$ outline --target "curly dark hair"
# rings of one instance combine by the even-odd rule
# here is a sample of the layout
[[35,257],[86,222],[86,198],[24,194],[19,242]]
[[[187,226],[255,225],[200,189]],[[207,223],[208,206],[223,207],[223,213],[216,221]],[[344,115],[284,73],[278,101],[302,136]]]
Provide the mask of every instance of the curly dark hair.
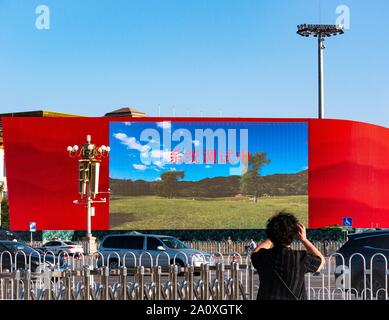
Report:
[[276,246],[287,246],[291,244],[297,237],[298,233],[298,225],[299,221],[294,215],[286,212],[280,212],[268,220],[267,225],[266,232],[267,236],[272,242]]

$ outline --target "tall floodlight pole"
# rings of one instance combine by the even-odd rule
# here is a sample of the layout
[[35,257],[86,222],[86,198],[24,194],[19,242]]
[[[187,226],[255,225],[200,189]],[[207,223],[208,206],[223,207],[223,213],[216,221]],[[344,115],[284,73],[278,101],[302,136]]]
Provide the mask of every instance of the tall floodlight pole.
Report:
[[303,24],[298,26],[298,34],[304,37],[308,37],[312,36],[318,38],[318,115],[319,119],[324,118],[324,57],[325,41],[325,37],[329,37],[339,35],[344,33],[343,25],[321,25]]
[[87,209],[87,218],[86,237],[82,239],[87,244],[84,249],[86,254],[90,254],[96,252],[96,246],[95,239],[92,235],[91,217],[94,216],[94,210],[93,203],[105,203],[106,199],[104,198],[100,200],[94,200],[97,194],[102,193],[98,191],[99,181],[100,158],[107,157],[110,151],[110,147],[103,145],[99,147],[91,143],[91,136],[87,135],[85,144],[80,148],[76,145],[66,147],[70,157],[78,157],[79,166],[78,171],[79,176],[78,183],[78,190],[82,200],[75,200],[74,203],[77,204],[85,205]]
[[321,34],[318,37],[318,118],[320,119],[324,118],[324,54],[325,44],[324,39]]

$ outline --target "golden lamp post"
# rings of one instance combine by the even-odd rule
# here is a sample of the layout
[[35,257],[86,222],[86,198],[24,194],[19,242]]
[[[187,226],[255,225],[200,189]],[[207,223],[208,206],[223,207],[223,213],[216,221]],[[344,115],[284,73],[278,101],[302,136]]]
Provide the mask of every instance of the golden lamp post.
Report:
[[106,199],[94,200],[99,193],[99,175],[101,158],[108,157],[111,147],[103,145],[99,147],[91,143],[91,135],[86,135],[86,143],[81,146],[81,148],[77,145],[67,147],[67,151],[72,158],[79,158],[79,166],[78,170],[79,174],[78,185],[78,191],[81,197],[81,200],[74,200],[75,204],[85,205],[87,209],[87,231],[86,236],[82,239],[86,246],[84,250],[86,254],[92,254],[97,251],[96,244],[96,238],[92,236],[91,217],[95,215],[95,207],[92,207],[93,203],[106,203]]

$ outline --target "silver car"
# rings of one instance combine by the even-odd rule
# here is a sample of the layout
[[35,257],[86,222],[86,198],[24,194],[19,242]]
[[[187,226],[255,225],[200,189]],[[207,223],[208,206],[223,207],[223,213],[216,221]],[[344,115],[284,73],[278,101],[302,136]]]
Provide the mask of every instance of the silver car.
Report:
[[51,252],[56,255],[62,255],[66,253],[66,254],[71,255],[83,254],[84,252],[82,246],[74,242],[70,241],[54,240],[56,241],[51,241],[44,244],[41,248],[43,251],[47,252]]
[[162,266],[167,266],[173,264],[183,267],[188,264],[198,267],[204,264],[213,264],[210,254],[206,252],[189,248],[182,242],[174,237],[161,235],[143,234],[132,235],[126,234],[107,235],[101,242],[99,249],[99,264],[101,267],[103,260],[105,266],[109,266],[109,268],[116,268],[123,265],[124,260],[126,267],[145,266],[143,267]]

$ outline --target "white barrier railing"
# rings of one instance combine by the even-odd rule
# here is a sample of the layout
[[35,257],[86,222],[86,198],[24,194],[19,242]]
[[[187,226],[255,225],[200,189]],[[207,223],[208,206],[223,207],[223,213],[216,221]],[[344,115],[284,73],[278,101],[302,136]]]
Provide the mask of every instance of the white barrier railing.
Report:
[[[247,246],[247,242],[239,241],[183,241],[188,247],[199,250],[209,252],[219,252],[224,255],[228,255],[235,252],[241,254],[239,255],[244,255],[248,253]],[[321,241],[314,240],[310,242],[312,242],[326,257],[337,251],[344,243],[344,241],[339,241],[329,240]],[[302,250],[304,249],[301,243],[297,241],[292,243],[291,248],[297,250]],[[85,253],[87,248],[88,242],[82,241],[76,241],[76,243],[82,246]],[[32,245],[33,248],[41,247],[45,244],[41,241],[34,241]]]
[[[241,255],[246,255],[248,252],[247,246],[247,242],[239,241],[183,241],[188,247],[199,250],[209,252],[219,252],[225,255],[229,255],[233,253],[238,253]],[[323,241],[311,241],[326,257],[337,251],[343,246],[344,242],[342,241],[330,241],[327,240]],[[291,244],[292,249],[297,250],[305,250],[300,241],[296,241]]]

